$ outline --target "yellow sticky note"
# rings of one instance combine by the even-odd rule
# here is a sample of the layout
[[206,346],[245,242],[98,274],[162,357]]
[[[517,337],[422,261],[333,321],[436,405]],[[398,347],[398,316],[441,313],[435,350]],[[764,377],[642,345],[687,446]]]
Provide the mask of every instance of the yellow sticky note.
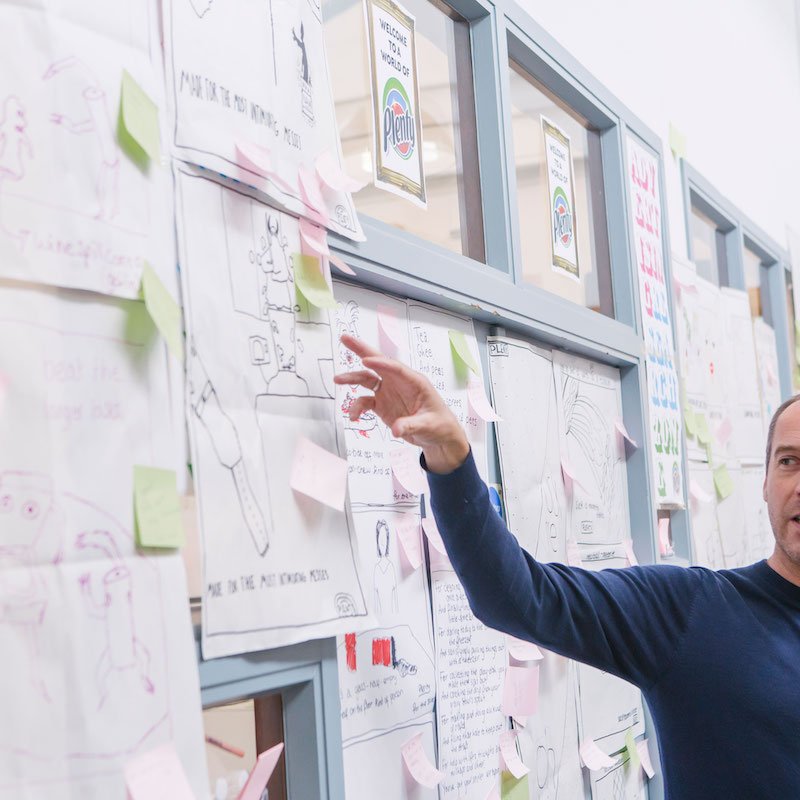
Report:
[[687,405],[684,410],[684,419],[687,437],[693,438],[696,436],[697,428],[697,423],[695,414],[692,408]]
[[183,361],[183,337],[181,313],[180,308],[149,263],[145,262],[142,274],[142,293],[148,313],[166,342],[171,352],[179,361]]
[[714,482],[719,498],[723,500],[729,496],[734,491],[734,484],[726,465],[724,463],[713,471],[714,478]]
[[629,728],[625,737],[625,746],[629,757],[631,770],[632,769],[637,772],[640,767],[641,761],[636,744],[632,728]]
[[160,141],[158,115],[158,107],[144,91],[127,70],[123,70],[120,99],[120,120],[125,131],[151,159],[158,160],[160,153]]
[[177,489],[177,477],[175,471],[171,470],[134,465],[134,510],[136,541],[141,547],[174,548],[181,547],[185,542],[180,500]]
[[711,443],[706,444],[706,454],[709,465],[713,465],[713,452]]
[[687,150],[687,141],[685,135],[680,131],[670,122],[669,127],[669,145],[671,150],[676,158],[686,158]]
[[695,413],[695,429],[697,438],[700,443],[704,445],[710,444],[711,438],[711,434],[705,414],[699,413]]
[[450,330],[448,332],[452,349],[456,355],[466,367],[474,373],[479,375],[479,368],[470,350],[464,333],[460,331]]
[[292,257],[296,287],[309,303],[319,308],[327,308],[331,309],[336,307],[336,302],[331,290],[327,283],[321,270],[319,257],[298,253],[294,253]]
[[501,800],[528,800],[529,796],[529,790],[528,775],[523,776],[521,779],[516,779],[511,772],[503,770],[501,774]]

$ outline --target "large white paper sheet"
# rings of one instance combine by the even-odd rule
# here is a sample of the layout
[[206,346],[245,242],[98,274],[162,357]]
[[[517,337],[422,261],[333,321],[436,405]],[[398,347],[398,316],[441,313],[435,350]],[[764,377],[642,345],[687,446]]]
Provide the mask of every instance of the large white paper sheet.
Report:
[[342,163],[323,37],[321,5],[313,0],[227,0],[165,0],[164,13],[168,95],[174,122],[173,151],[177,156],[253,186],[294,213],[311,218],[350,238],[364,239],[350,194],[322,186],[320,199],[311,185],[319,187],[314,166],[318,157],[326,152],[340,168]]
[[[722,545],[716,512],[716,493],[711,468],[707,463],[691,461],[689,465],[690,495],[691,499],[690,506],[692,533],[693,563],[713,569],[721,569],[725,567]],[[692,491],[695,486],[698,491]]]
[[781,403],[781,392],[780,388],[778,359],[775,334],[774,329],[760,317],[753,320],[753,328],[758,371],[764,442],[766,441],[766,436],[771,418]]
[[611,767],[591,773],[591,784],[592,800],[645,800],[647,793],[644,784],[644,773],[640,767],[632,768],[627,753],[623,753]]
[[0,798],[38,800],[53,797],[98,800],[125,800],[123,770],[127,758],[173,740],[198,797],[207,791],[198,679],[183,567],[178,555],[140,555],[133,543],[133,465],[173,466],[165,349],[157,339],[142,303],[112,300],[64,290],[0,285],[0,338],[11,345],[0,350],[0,372],[7,381],[0,431],[0,649],[5,663],[0,699],[4,721],[0,731]]
[[615,425],[622,417],[620,376],[617,369],[575,356],[554,352],[553,359],[557,398],[561,456],[568,461],[575,474],[572,498],[568,505],[568,535],[580,544],[595,545],[619,544],[630,538],[626,466]]
[[5,37],[0,59],[0,274],[20,279],[91,290],[131,298],[137,298],[143,264],[147,260],[165,279],[175,283],[170,172],[155,161],[143,170],[118,146],[117,130],[122,72],[126,69],[164,112],[157,4],[151,0],[132,4],[114,0],[100,4],[79,0],[70,4],[7,3],[0,6],[0,25]]
[[345,454],[334,401],[334,327],[329,313],[311,308],[294,290],[292,256],[301,250],[297,220],[191,171],[187,166],[176,169],[179,209],[177,224],[188,339],[187,408],[204,556],[203,651],[206,657],[260,649],[357,630],[369,624],[364,586],[359,571],[358,552],[349,511],[340,512],[290,489],[290,464],[301,436],[333,453]]
[[743,489],[742,484],[741,467],[737,464],[727,466],[732,482],[733,490],[728,497],[721,499],[716,495],[716,515],[724,566],[729,569],[745,565],[749,551],[747,523],[748,518],[745,514]]
[[741,483],[743,511],[745,520],[746,540],[746,550],[743,561],[744,564],[750,564],[768,557],[773,551],[775,542],[770,523],[766,504],[763,497],[764,467],[759,465],[751,465],[741,467]]

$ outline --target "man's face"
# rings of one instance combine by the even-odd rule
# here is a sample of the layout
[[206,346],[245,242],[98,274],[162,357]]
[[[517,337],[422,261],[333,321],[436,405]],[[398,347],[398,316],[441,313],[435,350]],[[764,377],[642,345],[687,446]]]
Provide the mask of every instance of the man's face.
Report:
[[769,516],[776,542],[775,557],[791,569],[800,570],[800,403],[794,403],[781,414],[775,427],[770,458],[764,484],[763,495],[768,507]]

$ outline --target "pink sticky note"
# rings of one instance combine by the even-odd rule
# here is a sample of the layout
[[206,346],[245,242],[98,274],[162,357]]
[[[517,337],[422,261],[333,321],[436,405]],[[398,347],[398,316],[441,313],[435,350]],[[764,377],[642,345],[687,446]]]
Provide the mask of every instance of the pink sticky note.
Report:
[[402,341],[402,330],[400,322],[394,309],[385,305],[379,304],[377,308],[377,314],[379,333],[379,340],[380,348],[385,352],[395,354],[399,351]]
[[389,459],[394,476],[403,488],[412,494],[419,495],[426,493],[428,489],[427,481],[419,462],[419,456],[417,450],[409,447],[398,447],[389,451]]
[[660,553],[663,557],[672,553],[672,549],[669,536],[670,518],[668,517],[661,517],[658,521],[658,529]]
[[444,553],[439,552],[435,547],[430,547],[428,553],[431,572],[453,571],[453,568],[448,556]]
[[124,767],[124,774],[130,800],[195,800],[194,794],[173,743],[168,743],[131,759]]
[[248,777],[247,781],[238,796],[237,800],[260,800],[285,745],[280,743],[259,755],[255,766]]
[[730,419],[727,415],[717,428],[715,433],[715,437],[720,445],[725,445],[734,430]]
[[308,169],[305,165],[301,165],[298,170],[298,176],[302,199],[308,206],[319,214],[327,219],[327,208],[322,193],[319,181],[315,173]]
[[615,761],[601,750],[593,739],[586,739],[581,744],[579,750],[582,762],[589,769],[594,771],[614,766]]
[[315,254],[329,256],[330,252],[327,242],[327,234],[325,229],[304,218],[299,218],[299,228],[301,237],[304,243],[306,243]]
[[771,364],[768,362],[766,365],[766,372],[767,384],[770,386],[775,386],[777,382],[776,376]]
[[305,437],[300,437],[296,444],[290,482],[291,488],[339,511],[343,511],[346,493],[348,469],[347,461],[310,441]]
[[422,519],[422,527],[429,542],[441,555],[446,555],[446,549],[433,516],[429,515]]
[[241,166],[253,171],[265,177],[269,176],[274,172],[274,168],[271,153],[268,149],[252,142],[242,141],[236,141],[236,153],[237,163]]
[[363,188],[366,184],[351,177],[342,170],[338,162],[333,156],[330,151],[325,151],[317,157],[315,164],[317,174],[324,184],[336,191],[343,192],[356,192]]
[[499,740],[499,744],[501,755],[508,771],[510,771],[515,778],[520,779],[530,772],[529,768],[522,762],[516,747],[516,739],[517,735],[516,731],[511,730],[500,733]]
[[636,557],[632,542],[630,539],[625,542],[625,548],[626,556],[628,560],[630,566],[638,566],[638,561]]
[[517,661],[537,661],[543,659],[543,654],[536,644],[508,635],[506,635],[506,643],[509,654]]
[[620,419],[615,421],[615,428],[620,438],[621,449],[624,453],[625,441],[629,442],[634,449],[638,448],[638,443],[632,437],[627,430],[622,420]]
[[402,757],[409,772],[416,782],[425,787],[434,788],[440,783],[444,776],[431,762],[424,750],[422,743],[422,735],[421,731],[401,746]]
[[705,492],[696,480],[692,479],[690,482],[689,488],[691,497],[698,502],[704,503],[708,503],[713,500],[713,496],[709,493]]
[[525,717],[535,714],[538,708],[539,686],[539,665],[527,667],[507,666],[506,671],[502,702],[502,713],[507,716],[520,716]]
[[640,758],[641,765],[649,779],[651,779],[655,776],[655,772],[649,751],[648,743],[646,738],[636,742],[636,748]]
[[490,790],[486,797],[486,800],[501,800],[500,790],[495,784]]
[[483,382],[477,375],[470,374],[468,380],[468,386],[467,390],[469,402],[472,409],[480,418],[488,422],[495,422],[502,421],[495,411],[492,407],[486,395]]
[[568,537],[566,551],[567,549],[567,565],[574,567],[582,567],[582,562],[581,553],[577,542]]
[[561,466],[563,479],[565,488],[568,494],[573,494],[575,484],[585,490],[585,488],[582,483],[578,478],[574,469],[567,455],[562,452],[561,459]]
[[420,532],[420,519],[413,514],[403,514],[399,522],[395,523],[395,531],[400,542],[402,551],[406,559],[413,570],[418,569],[422,562],[422,554]]
[[355,276],[356,272],[350,267],[340,258],[334,254],[330,252],[329,258],[330,262],[335,266],[343,273],[351,276]]

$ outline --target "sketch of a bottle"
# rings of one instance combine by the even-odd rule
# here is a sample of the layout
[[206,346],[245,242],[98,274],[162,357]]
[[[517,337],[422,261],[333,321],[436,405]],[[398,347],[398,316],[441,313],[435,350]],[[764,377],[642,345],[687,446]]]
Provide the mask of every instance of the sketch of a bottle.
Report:
[[298,65],[298,75],[299,81],[302,113],[309,125],[313,125],[315,120],[314,116],[312,83],[309,68],[309,62],[305,37],[304,24],[300,22],[299,36],[295,29],[292,30],[292,37],[299,50]]
[[5,98],[2,104],[2,116],[0,120],[0,230],[7,236],[24,244],[25,233],[15,232],[9,228],[5,213],[6,199],[4,190],[7,183],[21,181],[26,175],[25,159],[33,158],[33,147],[27,131],[27,119],[25,109],[19,98],[13,95]]
[[262,557],[268,551],[270,537],[270,531],[249,481],[238,432],[230,416],[223,410],[216,392],[197,353],[192,345],[188,364],[187,379],[192,410],[208,434],[215,454],[221,465],[230,471],[243,517],[257,551]]

